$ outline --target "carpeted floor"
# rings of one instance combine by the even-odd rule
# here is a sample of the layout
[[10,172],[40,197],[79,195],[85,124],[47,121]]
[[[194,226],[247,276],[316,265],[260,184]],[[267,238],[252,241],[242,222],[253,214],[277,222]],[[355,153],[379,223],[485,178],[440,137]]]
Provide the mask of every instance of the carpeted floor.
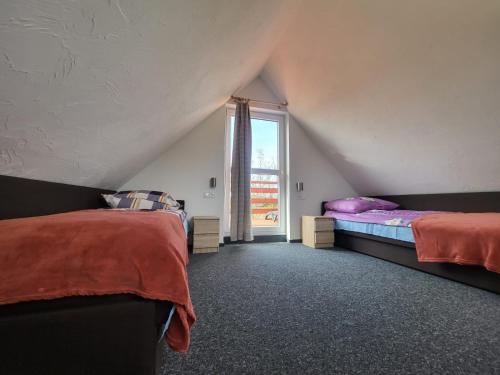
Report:
[[162,369],[163,374],[369,374],[500,374],[500,296],[354,252],[338,250],[314,250],[299,244],[276,243],[226,246],[217,254],[192,255],[189,271],[191,293],[198,319],[193,329],[189,354],[182,355],[165,348]]

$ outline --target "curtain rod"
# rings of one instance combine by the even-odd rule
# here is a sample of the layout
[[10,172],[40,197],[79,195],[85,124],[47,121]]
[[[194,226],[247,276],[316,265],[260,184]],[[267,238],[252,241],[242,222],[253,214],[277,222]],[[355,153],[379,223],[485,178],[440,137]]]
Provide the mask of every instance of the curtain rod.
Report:
[[286,107],[288,104],[287,100],[280,103],[278,103],[272,102],[259,100],[241,97],[233,95],[231,95],[231,100],[236,100],[234,101],[243,100],[251,102],[266,104],[281,107]]

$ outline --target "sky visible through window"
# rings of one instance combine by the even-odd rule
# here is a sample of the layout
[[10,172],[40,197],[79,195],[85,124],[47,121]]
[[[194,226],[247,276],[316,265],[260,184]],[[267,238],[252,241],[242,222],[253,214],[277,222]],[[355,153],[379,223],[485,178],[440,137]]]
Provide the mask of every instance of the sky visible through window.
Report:
[[[278,123],[274,121],[264,120],[253,118],[251,119],[252,131],[252,168],[275,169],[279,169],[278,158]],[[234,116],[231,116],[231,140],[233,139],[234,129]],[[232,154],[232,141],[231,143],[231,156]]]

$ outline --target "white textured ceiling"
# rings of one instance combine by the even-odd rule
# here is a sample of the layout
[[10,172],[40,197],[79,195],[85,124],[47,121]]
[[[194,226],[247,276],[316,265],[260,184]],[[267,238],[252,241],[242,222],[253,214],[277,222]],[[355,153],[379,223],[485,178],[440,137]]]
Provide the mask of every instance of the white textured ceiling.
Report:
[[259,73],[296,7],[296,0],[209,0],[158,0],[154,1],[114,0],[73,1],[63,0],[0,1],[0,174],[4,174],[91,186],[116,187],[133,175],[224,102],[238,88],[246,84]]
[[500,0],[424,0],[412,1],[390,0],[352,0],[346,1],[322,0],[308,0],[284,38],[280,41],[265,68],[263,77],[278,94],[289,101],[289,111],[298,118],[343,175],[360,194],[390,194],[500,190]]
[[18,0],[0,2],[0,173],[99,187],[117,187],[149,163],[264,69],[261,75],[280,97],[289,101],[289,111],[299,120],[347,180],[359,193],[376,194],[500,190],[500,2],[496,0],[376,0],[263,0],[178,0],[174,1],[96,0],[90,1]]

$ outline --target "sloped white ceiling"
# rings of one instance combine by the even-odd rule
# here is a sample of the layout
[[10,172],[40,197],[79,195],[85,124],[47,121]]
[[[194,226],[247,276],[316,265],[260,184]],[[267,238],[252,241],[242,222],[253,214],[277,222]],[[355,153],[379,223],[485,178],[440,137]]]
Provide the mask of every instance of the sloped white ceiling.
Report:
[[65,0],[17,0],[0,2],[0,174],[4,174],[99,187],[117,187],[134,174],[227,100],[228,96],[258,75],[295,10],[298,2],[294,0],[254,0],[250,1],[220,0],[200,1],[190,0],[152,1],[118,0],[69,1]]
[[75,1],[55,0],[18,0],[0,2],[0,174],[5,174],[100,187],[118,187],[154,159],[260,73],[281,99],[288,99],[290,112],[297,118],[346,179],[359,193],[376,194],[500,190],[500,2],[496,0],[428,0],[410,1],[388,0],[282,0],[170,0],[166,1],[102,0]]
[[411,1],[389,0],[364,0],[332,1],[308,0],[298,13],[298,17],[278,45],[265,68],[263,76],[279,95],[289,101],[289,111],[297,117],[324,150],[341,173],[360,194],[393,194],[500,190],[500,0],[427,0]]

